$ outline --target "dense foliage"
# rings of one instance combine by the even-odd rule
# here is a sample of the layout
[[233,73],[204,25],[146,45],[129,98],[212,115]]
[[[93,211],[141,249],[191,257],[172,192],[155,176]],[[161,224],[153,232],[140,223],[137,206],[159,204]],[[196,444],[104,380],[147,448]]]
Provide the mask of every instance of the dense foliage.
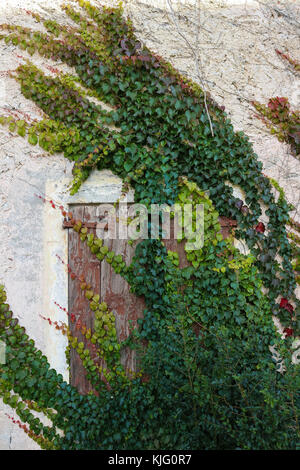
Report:
[[[209,117],[205,108],[203,92],[197,85],[183,78],[168,64],[136,40],[131,23],[122,19],[122,9],[94,8],[89,2],[78,0],[81,11],[65,6],[65,12],[77,23],[76,27],[65,27],[34,15],[48,30],[47,34],[16,26],[2,25],[3,39],[32,54],[36,52],[74,67],[77,75],[47,76],[30,62],[19,67],[15,73],[24,96],[34,101],[48,115],[43,121],[31,123],[8,116],[1,118],[2,124],[50,152],[63,152],[65,157],[75,162],[72,192],[77,190],[93,169],[109,168],[123,179],[125,192],[130,185],[135,191],[135,200],[148,206],[152,203],[203,203],[205,210],[205,238],[202,250],[187,251],[188,267],[180,269],[177,254],[167,251],[161,240],[145,240],[137,245],[133,262],[127,267],[121,256],[109,251],[106,246],[61,207],[62,214],[68,216],[73,228],[100,261],[111,263],[116,272],[127,280],[135,294],[144,296],[146,304],[143,320],[125,343],[138,351],[141,370],[138,374],[126,374],[120,360],[120,350],[124,345],[117,342],[113,314],[83,279],[79,280],[96,318],[94,333],[87,331],[84,325],[78,325],[106,363],[104,370],[94,363],[90,350],[71,336],[67,325],[56,325],[69,339],[70,347],[74,348],[82,359],[89,379],[98,393],[83,397],[49,366],[46,358],[35,347],[11,312],[2,288],[0,302],[0,335],[7,345],[7,363],[1,366],[0,392],[4,401],[14,408],[25,425],[24,430],[44,448],[81,449],[273,449],[296,448],[299,441],[299,367],[291,363],[290,344],[300,330],[299,303],[294,292],[296,284],[291,261],[293,254],[285,229],[290,208],[283,197],[274,197],[272,181],[261,174],[262,167],[244,133],[235,133],[224,111],[208,98]],[[218,214],[236,219],[239,227],[236,236],[247,243],[252,254],[244,256],[219,234]],[[285,329],[287,340],[281,340],[275,330],[271,315],[278,315]],[[278,373],[269,349],[270,344],[276,347],[285,373]],[[241,187],[246,195],[244,201],[235,198],[228,182]],[[89,96],[96,97],[114,108],[110,113],[90,101]],[[260,221],[262,203],[267,205],[268,227]],[[36,416],[35,411],[44,413],[53,424],[45,426]]]

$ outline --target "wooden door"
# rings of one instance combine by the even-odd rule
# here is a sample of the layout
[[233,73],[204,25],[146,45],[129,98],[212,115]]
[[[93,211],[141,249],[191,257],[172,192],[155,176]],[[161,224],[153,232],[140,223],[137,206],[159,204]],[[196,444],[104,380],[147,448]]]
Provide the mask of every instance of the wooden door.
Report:
[[[69,267],[79,278],[82,274],[88,283],[90,283],[94,292],[100,295],[100,301],[106,302],[109,308],[115,314],[118,340],[123,341],[130,335],[130,325],[135,328],[138,319],[142,318],[145,307],[144,299],[129,292],[130,288],[126,281],[119,274],[115,273],[111,265],[104,261],[100,262],[90,250],[86,243],[81,241],[77,232],[69,229],[68,244]],[[75,314],[87,328],[93,329],[94,323],[93,313],[89,308],[89,303],[80,287],[80,283],[69,273],[68,288],[68,309],[71,314]],[[86,378],[85,370],[77,353],[71,347],[70,356],[70,383],[77,388],[80,393],[86,394],[94,389]],[[100,222],[96,205],[73,205],[72,210],[74,219],[79,219],[89,228],[89,232],[96,234],[96,223]],[[131,263],[134,253],[136,243],[132,246],[128,245],[127,240],[113,239],[108,239],[103,242],[112,251],[116,254],[122,254],[127,265]],[[166,249],[179,252],[180,268],[188,265],[184,249],[184,242],[179,243],[172,239],[172,228],[170,240],[164,240]],[[135,351],[123,347],[121,354],[121,361],[125,368],[135,371],[137,368]],[[236,225],[234,221],[224,218],[220,218],[221,230],[224,238],[228,237],[231,228]],[[87,341],[75,327],[75,323],[70,321],[69,326],[71,333],[86,345]]]

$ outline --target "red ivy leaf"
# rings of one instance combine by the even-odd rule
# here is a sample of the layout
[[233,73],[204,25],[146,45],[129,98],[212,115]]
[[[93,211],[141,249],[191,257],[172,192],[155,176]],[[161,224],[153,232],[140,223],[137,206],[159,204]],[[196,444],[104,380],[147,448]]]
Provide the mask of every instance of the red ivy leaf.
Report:
[[294,307],[290,304],[286,298],[282,298],[280,302],[280,307],[283,308],[292,314],[294,310]]
[[260,233],[264,233],[265,231],[265,226],[262,222],[258,222],[260,223],[255,227],[256,232]]

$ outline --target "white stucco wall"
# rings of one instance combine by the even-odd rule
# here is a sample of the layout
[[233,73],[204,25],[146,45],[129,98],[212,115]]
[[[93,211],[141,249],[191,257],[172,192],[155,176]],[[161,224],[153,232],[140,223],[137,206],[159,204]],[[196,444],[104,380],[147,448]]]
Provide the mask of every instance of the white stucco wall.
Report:
[[[205,86],[220,105],[224,105],[237,130],[242,130],[249,135],[268,175],[276,178],[285,189],[289,200],[299,209],[300,187],[300,162],[291,155],[288,146],[280,143],[266,131],[264,125],[253,117],[254,111],[249,102],[253,99],[263,102],[274,96],[288,96],[293,105],[300,107],[300,82],[290,68],[277,57],[274,49],[278,48],[299,60],[299,44],[300,8],[299,1],[201,0],[199,37],[197,42],[195,0],[173,1],[175,16],[171,15],[167,0],[125,1],[126,12],[131,16],[138,35],[152,50],[168,59],[183,73],[199,81],[191,51],[181,34],[186,37],[194,49],[200,51],[201,65],[201,78]],[[67,277],[63,266],[56,260],[55,253],[66,259],[67,249],[67,233],[61,227],[61,218],[59,213],[35,197],[33,193],[44,194],[58,202],[66,204],[92,194],[101,200],[109,202],[120,194],[121,182],[108,172],[92,176],[81,193],[72,199],[68,194],[67,186],[71,179],[71,164],[60,155],[51,156],[0,127],[0,281],[5,284],[12,309],[40,348],[49,358],[51,365],[67,376],[64,354],[64,339],[38,315],[64,320],[63,315],[54,305],[54,300],[67,307]],[[41,112],[33,103],[22,96],[17,83],[6,72],[16,68],[26,55],[16,47],[0,42],[0,114],[5,114],[5,108],[26,112],[32,117],[41,118]],[[0,0],[0,23],[14,23],[41,29],[24,10],[29,9],[62,22],[71,21],[58,9],[63,0]],[[38,447],[5,416],[6,412],[13,415],[12,411],[0,402],[0,449],[27,449]],[[45,69],[49,63],[35,54],[31,60]],[[111,1],[104,2],[112,5],[118,2]],[[99,193],[95,193],[95,187],[99,187]],[[294,216],[300,220],[296,210]],[[272,5],[271,9],[262,3]]]

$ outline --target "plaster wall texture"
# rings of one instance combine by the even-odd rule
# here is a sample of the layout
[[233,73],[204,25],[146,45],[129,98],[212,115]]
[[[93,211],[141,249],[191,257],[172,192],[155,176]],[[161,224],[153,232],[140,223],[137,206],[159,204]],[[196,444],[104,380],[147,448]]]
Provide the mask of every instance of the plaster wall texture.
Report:
[[[253,117],[254,110],[250,103],[253,99],[266,103],[271,96],[287,96],[294,107],[300,107],[300,80],[288,65],[280,60],[275,52],[275,47],[299,60],[300,4],[297,0],[274,1],[234,0],[153,0],[145,1],[129,0],[125,2],[125,11],[132,19],[139,38],[154,51],[167,59],[184,74],[199,82],[227,112],[237,130],[243,130],[250,138],[268,176],[274,177],[285,190],[288,200],[295,205],[294,215],[299,221],[300,193],[300,162],[291,153],[289,147],[270,135],[263,124]],[[64,205],[78,202],[114,202],[121,195],[121,181],[108,171],[94,173],[75,197],[69,196],[68,185],[72,178],[72,165],[61,155],[49,155],[37,147],[33,147],[23,139],[10,134],[7,129],[0,128],[0,282],[5,284],[12,309],[53,366],[68,378],[64,356],[65,340],[41,318],[39,314],[58,320],[65,320],[62,313],[55,307],[54,301],[67,308],[67,278],[64,266],[55,258],[56,253],[66,260],[67,254],[67,233],[62,229],[60,214],[34,196],[36,192]],[[13,46],[0,42],[0,115],[9,110],[26,113],[32,118],[42,119],[42,113],[33,103],[22,96],[18,84],[8,76],[8,71],[15,69],[27,57],[51,75],[47,66],[52,65],[64,70],[69,68],[43,59],[35,54],[32,58]],[[2,0],[0,4],[0,23],[13,23],[43,30],[24,10],[31,10],[65,24],[72,22],[59,9],[64,0]],[[14,416],[12,411],[0,401],[0,449],[37,449],[36,445],[6,417],[5,412]],[[118,2],[110,0],[93,3],[113,5]],[[194,57],[198,57],[198,73]]]

